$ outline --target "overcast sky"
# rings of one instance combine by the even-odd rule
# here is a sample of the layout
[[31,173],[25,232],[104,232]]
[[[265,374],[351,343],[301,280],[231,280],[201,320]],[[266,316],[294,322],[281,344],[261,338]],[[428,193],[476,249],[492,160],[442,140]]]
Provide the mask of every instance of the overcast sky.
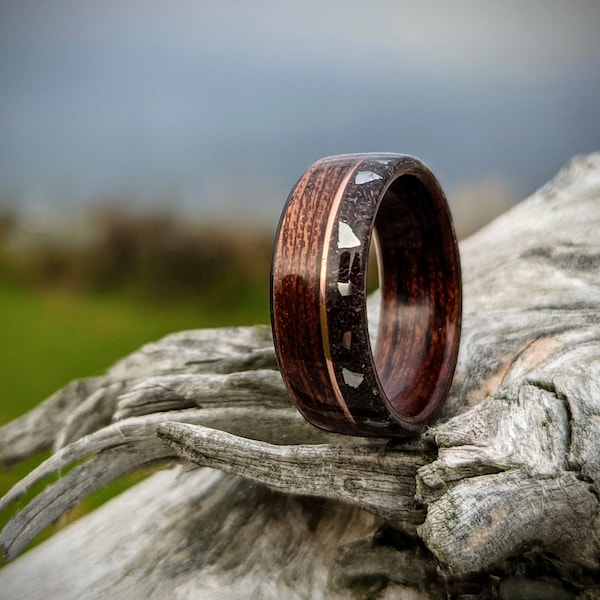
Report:
[[516,194],[525,196],[547,180],[572,154],[600,149],[600,2],[595,0],[482,2],[478,1],[290,1],[120,0],[6,0],[0,4],[0,199],[29,203],[81,203],[122,196],[145,202],[166,202],[206,212],[231,211],[248,216],[277,214],[290,187],[309,164],[323,155],[362,151],[393,151],[417,155],[430,165],[450,193],[469,182],[501,181]]

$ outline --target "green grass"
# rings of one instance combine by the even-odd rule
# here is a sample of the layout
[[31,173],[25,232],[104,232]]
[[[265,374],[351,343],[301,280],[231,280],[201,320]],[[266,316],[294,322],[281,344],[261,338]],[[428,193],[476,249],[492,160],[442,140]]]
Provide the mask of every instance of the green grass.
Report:
[[0,285],[0,312],[2,323],[0,330],[0,423],[4,423],[27,411],[72,379],[100,374],[115,361],[138,348],[142,344],[178,330],[229,325],[266,323],[268,319],[267,293],[248,293],[241,303],[233,308],[211,309],[197,305],[150,305],[126,296],[111,295],[91,297],[56,292],[37,293],[12,287]]
[[[73,379],[101,374],[114,362],[146,343],[169,333],[185,329],[264,323],[268,321],[268,290],[244,290],[232,301],[223,303],[221,307],[207,307],[200,304],[153,305],[136,299],[131,295],[115,294],[88,296],[62,292],[37,292],[0,283],[0,426],[31,409],[55,391]],[[0,467],[0,496],[44,458],[37,457],[9,470]],[[130,484],[136,478],[129,478],[96,495],[92,502],[86,502],[76,513],[85,512]],[[9,515],[0,515],[0,527],[5,523]]]

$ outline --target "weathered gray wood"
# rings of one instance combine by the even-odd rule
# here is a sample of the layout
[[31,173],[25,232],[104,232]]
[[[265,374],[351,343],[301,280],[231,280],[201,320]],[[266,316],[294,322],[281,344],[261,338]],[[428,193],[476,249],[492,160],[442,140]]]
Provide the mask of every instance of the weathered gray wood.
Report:
[[0,429],[0,462],[5,465],[12,465],[34,454],[51,448],[56,440],[56,432],[63,429],[67,415],[87,397],[92,395],[102,386],[103,378],[90,378],[73,382],[54,394],[38,407]]
[[[21,481],[0,500],[0,512],[19,500],[34,486],[74,464],[82,463],[48,486],[21,511],[18,518],[11,520],[0,535],[0,539],[6,558],[13,558],[40,532],[68,510],[92,493],[101,489],[114,480],[141,468],[177,457],[177,453],[157,437],[157,425],[176,417],[178,424],[200,424],[246,435],[250,427],[257,439],[284,444],[293,444],[299,441],[317,443],[332,439],[346,439],[321,432],[309,426],[296,411],[289,407],[265,409],[257,405],[249,407],[191,409],[129,418],[105,427],[62,448]],[[413,465],[423,465],[423,458],[415,454]],[[413,469],[413,489],[416,466]]]
[[[0,429],[0,463],[10,465],[40,451],[63,446],[116,420],[131,416],[156,412],[165,408],[152,406],[151,393],[143,400],[151,405],[145,409],[135,408],[135,398],[144,397],[144,391],[153,386],[167,390],[180,373],[192,387],[188,396],[210,383],[200,377],[195,380],[193,375],[207,374],[211,376],[219,374],[234,374],[231,384],[232,392],[244,386],[236,384],[236,377],[246,377],[245,371],[276,368],[276,361],[269,330],[265,327],[233,328],[218,330],[193,330],[172,334],[155,343],[149,344],[115,364],[104,377],[90,378],[73,382],[25,415]],[[248,385],[253,388],[255,401],[262,396],[273,399],[278,396],[286,406],[283,384],[277,374],[270,372],[271,381],[267,382],[259,376],[246,378]],[[185,395],[172,404],[172,409],[183,409],[195,406],[198,402],[184,402]],[[218,397],[205,392],[202,401],[218,402]],[[263,382],[269,389],[260,391]]]
[[[117,364],[104,377],[71,386],[15,424],[0,430],[0,459],[9,463],[54,444],[57,452],[1,501],[8,507],[39,480],[77,462],[78,466],[27,505],[0,535],[0,543],[11,557],[49,520],[111,478],[152,461],[180,457],[245,477],[241,479],[207,470],[161,472],[62,531],[0,571],[0,589],[20,598],[144,597],[269,598],[395,598],[486,597],[519,598],[519,587],[547,598],[600,597],[594,587],[600,580],[600,236],[600,153],[575,159],[548,185],[461,245],[465,303],[463,337],[455,381],[441,421],[418,442],[394,445],[328,435],[305,425],[291,408],[278,375],[268,329],[259,327],[183,332],[147,346]],[[369,312],[373,331],[378,317],[376,296]],[[42,429],[41,441],[34,440],[38,426]]]
[[[476,327],[466,327],[462,348],[469,368],[459,372],[447,414],[456,416],[431,432],[439,449],[438,460],[419,471],[420,496],[429,506],[428,516],[420,534],[449,572],[457,573],[487,567],[527,543],[554,553],[566,572],[572,564],[597,571],[600,566],[598,512],[600,469],[600,207],[600,156],[594,155],[573,162],[538,193],[463,243],[466,300],[465,323],[477,323]],[[486,545],[480,552],[474,552],[478,542]],[[464,414],[463,403],[475,406]]]
[[[384,443],[358,444],[337,447],[332,444],[281,446],[251,440],[213,429],[175,422],[167,422],[158,426],[158,436],[168,442],[179,455],[202,466],[209,466],[262,483],[273,489],[293,494],[313,496],[343,501],[362,508],[387,519],[403,521],[414,524],[423,522],[424,510],[415,503],[415,471],[431,459],[426,452],[397,451]],[[372,474],[369,479],[364,477],[365,472]]]
[[[343,594],[329,595],[325,585],[336,558],[337,549],[358,540],[372,531],[376,518],[368,513],[336,503],[308,500],[270,492],[266,488],[201,468],[185,472],[173,469],[155,475],[104,508],[85,518],[86,537],[81,537],[74,526],[67,528],[5,569],[0,597],[27,599],[40,597],[65,600],[80,600],[84,598],[221,598],[230,599],[263,598],[352,598]],[[107,509],[114,513],[109,526],[102,513]],[[26,556],[29,562],[26,569],[14,569]],[[35,587],[31,585],[31,576],[39,578]]]

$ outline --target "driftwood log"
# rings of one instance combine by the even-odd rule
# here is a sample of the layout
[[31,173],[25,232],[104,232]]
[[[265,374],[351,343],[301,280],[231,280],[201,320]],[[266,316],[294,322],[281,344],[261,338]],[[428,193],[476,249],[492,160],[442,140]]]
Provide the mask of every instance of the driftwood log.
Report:
[[[546,186],[461,245],[464,281],[464,327],[458,368],[441,421],[420,438],[403,444],[325,434],[307,425],[291,406],[277,370],[270,333],[266,327],[185,331],[148,345],[116,364],[105,376],[71,383],[30,413],[0,430],[0,460],[9,465],[50,447],[53,455],[9,492],[0,503],[2,510],[18,502],[20,507],[0,536],[6,559],[14,559],[37,534],[89,494],[122,475],[152,464],[167,466],[8,564],[0,572],[0,598],[80,599],[85,598],[371,598],[375,599],[478,598],[600,598],[600,153],[574,159]],[[47,478],[51,483],[26,503],[22,498]],[[375,296],[370,317],[374,326],[379,315]]]

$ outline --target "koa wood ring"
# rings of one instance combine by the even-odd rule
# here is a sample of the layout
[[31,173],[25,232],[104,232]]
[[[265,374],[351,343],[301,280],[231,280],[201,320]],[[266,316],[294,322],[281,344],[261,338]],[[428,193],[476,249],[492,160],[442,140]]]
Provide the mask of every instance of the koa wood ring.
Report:
[[[448,205],[441,187],[432,172],[420,160],[404,155],[389,154],[338,155],[320,160],[308,169],[292,190],[283,211],[275,243],[271,283],[271,315],[275,346],[283,378],[299,411],[312,424],[328,431],[361,436],[398,437],[418,435],[436,417],[447,395],[457,359],[461,320],[461,276],[458,246]],[[366,274],[372,237],[377,251],[381,290],[381,315],[375,350],[371,349],[366,310]]]

